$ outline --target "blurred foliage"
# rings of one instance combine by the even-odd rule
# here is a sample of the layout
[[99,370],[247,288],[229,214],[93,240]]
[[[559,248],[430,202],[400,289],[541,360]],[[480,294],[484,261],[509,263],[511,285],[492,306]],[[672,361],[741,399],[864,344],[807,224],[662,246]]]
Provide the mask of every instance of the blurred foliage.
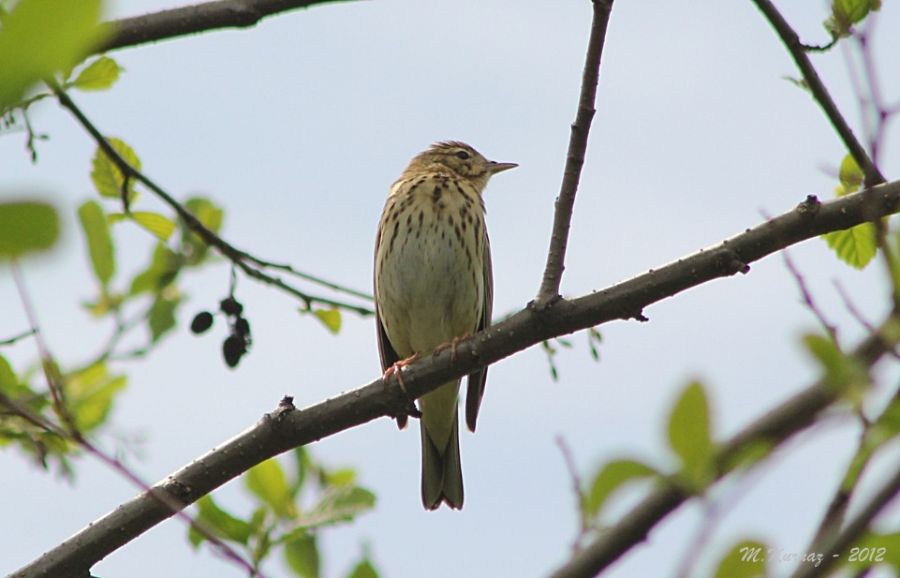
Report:
[[[355,471],[348,469],[331,470],[315,460],[304,447],[296,448],[286,459],[270,459],[254,467],[243,476],[244,483],[255,503],[253,511],[243,517],[228,511],[209,494],[197,501],[195,520],[207,533],[242,552],[255,568],[259,568],[279,550],[287,567],[299,578],[318,578],[322,575],[322,562],[318,539],[324,527],[351,522],[374,507],[375,495],[357,484]],[[349,578],[377,578],[379,574],[366,555],[345,575]],[[194,525],[188,532],[188,539],[196,549],[208,538]]]
[[[875,226],[871,223],[864,223],[851,228],[824,234],[823,238],[841,260],[860,270],[870,263],[875,256],[877,249]],[[839,177],[839,184],[835,190],[836,197],[841,197],[861,190],[863,186],[864,175],[854,159],[848,153],[841,162]]]

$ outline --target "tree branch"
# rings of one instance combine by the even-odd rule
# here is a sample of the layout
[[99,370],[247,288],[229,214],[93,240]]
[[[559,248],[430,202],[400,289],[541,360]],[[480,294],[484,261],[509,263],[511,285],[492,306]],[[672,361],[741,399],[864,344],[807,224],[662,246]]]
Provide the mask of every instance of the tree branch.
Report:
[[[639,542],[644,540],[656,524],[690,498],[691,494],[672,481],[667,481],[622,517],[619,523],[605,531],[602,536],[553,573],[550,578],[587,578],[595,576]],[[840,391],[823,380],[809,387],[743,429],[724,444],[715,456],[716,469],[715,482],[735,470],[736,460],[742,450],[760,443],[770,444],[774,448],[794,435],[813,424],[817,415],[840,398]],[[893,346],[877,333],[868,337],[852,354],[865,368],[873,365]]]
[[[601,291],[571,300],[561,299],[551,308],[540,311],[528,307],[460,344],[457,348],[426,356],[403,370],[405,391],[394,381],[376,380],[363,387],[297,412],[288,398],[274,412],[263,417],[258,424],[159,482],[151,490],[186,506],[268,458],[380,417],[398,415],[406,410],[410,397],[419,397],[443,384],[553,337],[581,330],[612,320],[637,317],[645,307],[713,279],[749,271],[747,264],[805,239],[865,222],[873,215],[890,215],[900,207],[900,180],[820,204],[812,195],[795,209],[709,248]],[[92,564],[173,514],[159,500],[146,492],[101,518],[15,573],[10,578],[51,576],[74,563]],[[789,402],[793,413],[787,422],[781,413],[768,415],[730,441],[732,450],[759,436],[782,440],[831,401],[834,395],[818,390]],[[686,497],[680,490],[665,489],[650,496],[653,516],[627,518],[637,528],[649,528],[660,511],[662,515],[678,506]],[[870,343],[857,354],[873,356],[884,347]]]
[[752,0],[776,31],[799,69],[813,97],[821,107],[850,154],[865,174],[865,186],[870,187],[886,181],[871,159],[838,108],[827,89],[821,80],[806,53],[806,48],[801,42],[798,35],[770,0]]
[[559,194],[557,198],[553,225],[545,270],[543,277],[534,305],[539,308],[544,308],[558,298],[562,275],[564,269],[567,244],[575,198],[584,162],[590,128],[595,111],[594,105],[595,101],[602,53],[613,0],[592,0],[593,19],[584,68],[577,112],[575,121],[571,128],[566,164]]
[[108,39],[95,49],[94,53],[99,53],[202,32],[226,28],[244,28],[254,26],[265,17],[278,13],[328,3],[348,0],[215,0],[198,4],[165,10],[134,17],[111,21],[105,24],[110,30]]
[[333,289],[359,296],[358,292],[295,270],[288,266],[269,263],[235,247],[207,228],[199,219],[167,192],[140,171],[127,162],[110,144],[100,131],[85,115],[66,92],[55,82],[49,79],[47,83],[65,109],[69,110],[76,119],[90,135],[100,148],[120,170],[126,179],[134,179],[147,187],[175,212],[188,228],[202,238],[206,244],[216,249],[249,276],[263,283],[274,286],[301,300],[307,308],[316,303],[349,311],[365,316],[373,314],[373,310],[367,307],[304,292],[276,277],[267,274],[257,267],[272,267],[284,270],[291,274]]

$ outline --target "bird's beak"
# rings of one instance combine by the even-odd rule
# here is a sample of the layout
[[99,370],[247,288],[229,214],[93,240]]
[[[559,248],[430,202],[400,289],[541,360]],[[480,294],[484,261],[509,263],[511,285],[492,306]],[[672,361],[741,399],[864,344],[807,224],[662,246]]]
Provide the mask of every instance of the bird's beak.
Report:
[[516,163],[502,162],[490,161],[488,168],[489,172],[493,175],[516,167],[519,165]]

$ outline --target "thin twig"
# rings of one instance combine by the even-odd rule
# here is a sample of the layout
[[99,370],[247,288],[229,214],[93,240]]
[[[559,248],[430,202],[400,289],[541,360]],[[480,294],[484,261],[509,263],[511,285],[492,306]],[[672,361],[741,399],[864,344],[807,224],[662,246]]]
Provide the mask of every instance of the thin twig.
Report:
[[572,545],[573,554],[577,553],[580,549],[583,541],[590,531],[590,525],[585,506],[584,486],[583,486],[573,454],[565,439],[562,435],[557,435],[554,440],[559,448],[569,474],[576,502],[577,510],[579,513],[579,531]]
[[575,121],[571,128],[566,164],[559,194],[556,201],[553,225],[545,269],[540,287],[533,304],[538,309],[546,307],[559,298],[560,285],[565,264],[565,257],[575,198],[584,162],[590,128],[595,111],[595,104],[601,58],[613,0],[592,0],[593,17],[584,68],[577,112]]
[[833,283],[838,293],[842,300],[845,307],[848,311],[857,321],[864,328],[870,333],[874,333],[875,329],[874,325],[867,319],[865,317],[855,304],[843,285],[839,280],[834,280]]
[[[224,256],[235,264],[247,275],[266,284],[277,287],[302,301],[307,309],[313,304],[319,304],[351,311],[364,316],[374,314],[370,308],[304,292],[286,283],[280,278],[271,276],[251,265],[265,262],[230,244],[203,225],[200,220],[158,185],[130,164],[111,146],[109,142],[59,85],[51,80],[47,82],[63,107],[69,110],[126,178],[132,178],[146,186],[174,211],[182,221],[208,245],[214,247]],[[317,277],[307,276],[311,280]],[[336,284],[328,283],[332,288]]]
[[16,343],[21,340],[31,336],[35,334],[35,330],[32,328],[12,337],[6,339],[0,340],[0,346],[7,346],[12,345]]
[[830,94],[818,75],[810,60],[798,35],[770,0],[752,0],[776,31],[799,69],[814,98],[821,107],[847,149],[865,175],[865,183],[868,188],[886,181],[865,150],[840,112]]
[[816,318],[823,329],[827,332],[831,339],[836,345],[839,344],[836,327],[833,323],[829,322],[824,313],[817,305],[807,284],[804,277],[792,259],[787,249],[781,252],[783,259],[788,270],[793,277],[801,293],[802,299],[804,304]]

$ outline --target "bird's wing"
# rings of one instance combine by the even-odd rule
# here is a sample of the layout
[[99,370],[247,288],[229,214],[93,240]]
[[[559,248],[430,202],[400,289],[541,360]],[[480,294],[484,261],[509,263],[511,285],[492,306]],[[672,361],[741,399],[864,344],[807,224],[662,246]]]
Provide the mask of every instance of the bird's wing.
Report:
[[[376,287],[375,296],[375,319],[377,344],[383,372],[401,359],[394,349],[387,335],[383,324],[380,318],[377,291]],[[404,415],[396,417],[398,426],[402,430],[407,425],[408,417]],[[381,232],[379,229],[376,240],[375,253],[377,257],[381,238]],[[373,272],[373,280],[374,282],[374,270]],[[377,286],[373,282],[373,287]]]
[[[470,431],[475,432],[477,418],[484,391],[488,367],[485,367],[468,375],[466,406],[466,423]],[[482,317],[477,328],[477,332],[483,330],[491,325],[493,294],[493,281],[491,255],[489,239],[485,228],[484,232],[483,271],[483,286],[484,295]]]

